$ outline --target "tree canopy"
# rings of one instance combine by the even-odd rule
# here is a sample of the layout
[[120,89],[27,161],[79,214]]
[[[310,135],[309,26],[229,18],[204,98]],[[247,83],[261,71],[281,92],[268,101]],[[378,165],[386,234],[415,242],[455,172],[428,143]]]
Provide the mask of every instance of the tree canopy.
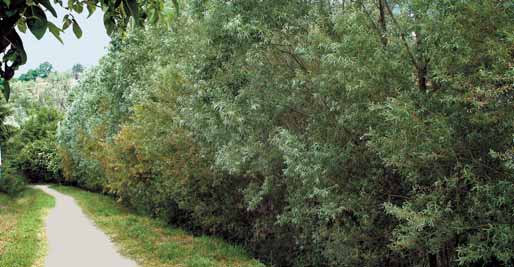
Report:
[[85,69],[83,65],[79,64],[74,64],[76,65],[73,65],[72,69],[72,73],[76,80],[79,78],[80,74],[84,72]]
[[63,179],[93,190],[110,191],[128,206],[200,232],[219,235],[242,243],[271,266],[320,267],[359,266],[416,267],[481,266],[511,266],[514,261],[514,171],[513,164],[514,108],[514,6],[511,1],[436,1],[416,0],[306,1],[302,0],[284,1],[209,0],[188,2],[172,31],[160,26],[132,31],[124,38],[114,40],[110,51],[100,64],[86,73],[72,93],[73,97],[59,129],[57,139],[63,152]]
[[22,81],[26,81],[35,80],[38,78],[46,78],[53,70],[53,65],[47,62],[45,62],[40,64],[38,68],[29,70],[25,73],[20,75],[18,79]]
[[[514,266],[514,3],[508,0],[433,0],[261,0],[183,0],[179,17],[166,6],[161,16],[174,19],[171,26],[161,20],[154,25],[130,28],[122,34],[114,34],[107,55],[83,73],[80,80],[70,82],[70,74],[49,74],[44,86],[36,81],[17,81],[12,85],[25,93],[12,99],[13,106],[34,107],[28,112],[16,112],[20,133],[11,139],[15,166],[36,182],[49,179],[111,194],[128,207],[199,234],[216,235],[241,244],[270,267],[335,267],[346,266],[387,267]],[[162,258],[157,265],[176,265],[172,258]]]
[[[144,1],[144,5],[134,0],[119,0],[115,1],[103,0],[71,0],[66,2],[59,0],[52,2],[48,0],[36,0],[32,1],[20,0],[1,0],[0,5],[0,54],[4,54],[0,61],[0,80],[4,96],[8,100],[10,93],[9,80],[13,77],[16,70],[28,60],[19,32],[25,32],[29,30],[37,39],[41,39],[48,31],[62,42],[60,34],[71,27],[77,38],[82,36],[82,29],[73,15],[87,11],[90,17],[99,7],[104,13],[103,21],[108,34],[111,34],[118,29],[123,29],[128,25],[141,25],[147,20],[158,21],[165,3],[161,0],[154,0]],[[61,25],[56,25],[47,19],[49,15],[57,18],[56,6],[62,7],[66,11]],[[177,1],[173,1],[177,7]]]

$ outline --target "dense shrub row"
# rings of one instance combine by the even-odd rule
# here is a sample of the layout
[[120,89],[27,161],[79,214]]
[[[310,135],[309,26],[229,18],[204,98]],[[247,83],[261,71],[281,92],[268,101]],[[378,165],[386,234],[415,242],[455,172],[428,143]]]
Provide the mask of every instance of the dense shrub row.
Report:
[[514,6],[506,1],[393,1],[311,1],[213,1],[184,2],[180,17],[174,16],[172,27],[165,25],[132,32],[113,41],[109,53],[96,68],[89,71],[70,95],[69,107],[58,133],[65,180],[92,189],[114,193],[129,206],[194,230],[219,235],[242,243],[272,266],[507,266],[514,263],[514,165],[513,161],[514,113]]
[[27,121],[21,127],[18,133],[12,138],[10,146],[17,150],[11,164],[18,170],[31,182],[55,182],[61,180],[62,175],[61,170],[61,160],[60,155],[57,150],[56,136],[57,124],[61,118],[61,114],[53,108],[43,106],[33,111]]
[[0,149],[2,159],[2,163],[0,167],[0,192],[5,193],[11,195],[15,195],[21,192],[24,188],[26,183],[24,178],[17,173],[8,159],[10,159],[13,152],[6,143],[16,132],[16,128],[11,125],[7,123],[8,118],[12,115],[12,110],[3,100],[0,104]]
[[9,195],[16,195],[23,191],[26,185],[26,181],[24,177],[18,174],[15,169],[10,166],[3,166],[0,173],[0,192],[5,193]]
[[3,164],[0,176],[0,191],[12,194],[23,190],[26,182],[40,183],[45,182],[57,182],[62,180],[62,160],[57,150],[56,134],[58,122],[62,119],[62,114],[66,108],[65,104],[71,83],[71,74],[50,72],[53,67],[48,63],[43,63],[36,72],[42,74],[34,76],[35,71],[29,71],[34,79],[25,79],[21,77],[11,83],[15,93],[8,103],[1,102],[0,113],[0,127],[5,130],[0,131],[0,142]]
[[0,191],[10,194],[15,194],[20,192],[25,188],[26,182],[38,183],[45,182],[57,182],[62,180],[62,160],[60,155],[57,150],[56,134],[57,124],[61,116],[55,109],[43,106],[39,108],[31,111],[26,121],[18,127],[12,127],[12,132],[2,141],[3,155],[3,162],[2,171],[0,174]]

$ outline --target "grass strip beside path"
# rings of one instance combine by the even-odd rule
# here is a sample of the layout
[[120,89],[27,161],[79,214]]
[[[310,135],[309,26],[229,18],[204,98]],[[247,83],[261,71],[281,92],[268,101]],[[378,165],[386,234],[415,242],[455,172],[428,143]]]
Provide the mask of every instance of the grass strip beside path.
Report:
[[135,260],[143,267],[248,267],[264,267],[264,265],[255,260],[251,259],[243,249],[237,246],[231,245],[220,239],[206,236],[195,237],[181,230],[173,228],[158,220],[152,219],[146,216],[139,215],[124,208],[109,196],[85,191],[73,187],[57,186],[51,187],[63,193],[74,197],[83,210],[100,228],[106,232],[121,249],[122,254]]
[[0,193],[0,266],[17,267],[25,267],[42,266],[46,250],[46,243],[44,227],[44,219],[48,210],[54,206],[55,202],[53,198],[39,190],[33,189],[27,189],[16,197],[11,197]]

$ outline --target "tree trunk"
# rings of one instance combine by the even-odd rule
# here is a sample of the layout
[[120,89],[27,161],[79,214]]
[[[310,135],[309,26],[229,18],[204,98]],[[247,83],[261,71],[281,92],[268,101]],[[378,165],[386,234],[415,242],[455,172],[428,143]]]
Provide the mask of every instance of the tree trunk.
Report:
[[420,62],[418,66],[416,67],[417,71],[417,81],[418,87],[421,91],[426,92],[427,90],[427,75],[428,73],[427,68],[427,64],[424,62]]
[[429,259],[429,266],[432,267],[438,267],[437,260],[437,255],[435,254],[430,254],[428,255]]
[[387,1],[385,0],[378,0],[379,11],[379,15],[378,24],[380,25],[381,33],[381,41],[384,47],[387,46],[388,42],[387,35],[386,37],[387,27],[385,17],[385,6],[384,1]]
[[417,83],[418,87],[421,91],[426,92],[427,90],[427,86],[428,78],[427,80],[428,70],[428,61],[423,54],[422,43],[422,38],[420,33],[419,32],[415,32],[416,53],[418,54],[416,67],[417,75]]

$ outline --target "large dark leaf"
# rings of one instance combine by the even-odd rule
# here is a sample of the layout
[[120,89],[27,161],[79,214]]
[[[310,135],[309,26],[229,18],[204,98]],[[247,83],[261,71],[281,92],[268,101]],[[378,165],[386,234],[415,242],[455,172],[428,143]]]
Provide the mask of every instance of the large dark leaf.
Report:
[[123,6],[126,11],[126,13],[134,18],[137,24],[139,21],[139,16],[138,9],[137,0],[123,0]]
[[18,56],[18,58],[16,61],[16,66],[22,65],[26,63],[27,59],[27,56],[23,46],[23,43],[20,37],[16,31],[12,31],[6,35],[6,39],[12,44],[13,48],[14,49],[15,49]]
[[49,0],[38,0],[36,1],[45,7],[45,8],[51,12],[54,17],[58,17],[57,16],[56,10],[53,7]]
[[114,31],[116,25],[114,20],[110,14],[110,12],[105,12],[103,17],[104,25],[108,35],[111,35]]
[[4,51],[4,49],[8,47],[10,45],[10,41],[8,39],[4,38],[0,38],[0,51]]
[[39,7],[37,6],[31,6],[31,8],[27,10],[26,14],[27,18],[27,25],[29,29],[32,33],[37,39],[41,39],[44,35],[47,29],[47,18],[44,11]]

